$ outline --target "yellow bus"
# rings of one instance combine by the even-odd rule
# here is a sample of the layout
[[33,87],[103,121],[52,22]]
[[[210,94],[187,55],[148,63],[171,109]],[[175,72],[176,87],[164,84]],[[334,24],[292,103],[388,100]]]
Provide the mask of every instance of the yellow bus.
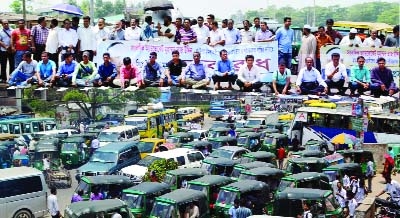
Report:
[[177,129],[176,112],[174,109],[167,109],[167,110],[145,114],[138,114],[132,115],[125,117],[125,125],[133,125],[138,127],[140,135],[140,138],[162,138],[164,129],[166,128],[169,130],[170,127],[173,127],[175,131]]

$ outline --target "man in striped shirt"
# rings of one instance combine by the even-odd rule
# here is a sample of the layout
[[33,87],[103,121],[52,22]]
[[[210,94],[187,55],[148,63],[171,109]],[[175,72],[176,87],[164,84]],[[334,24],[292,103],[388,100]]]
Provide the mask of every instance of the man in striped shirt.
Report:
[[197,36],[195,31],[191,28],[190,23],[190,19],[186,18],[185,20],[184,18],[184,23],[183,28],[179,30],[179,35],[177,39],[177,43],[180,44],[181,42],[185,45],[187,45],[189,43],[196,43],[197,41]]
[[36,61],[40,61],[42,52],[45,51],[46,42],[49,34],[49,30],[46,26],[46,24],[45,17],[39,17],[38,20],[38,25],[34,26],[32,29],[31,34],[32,50],[34,54],[34,58]]

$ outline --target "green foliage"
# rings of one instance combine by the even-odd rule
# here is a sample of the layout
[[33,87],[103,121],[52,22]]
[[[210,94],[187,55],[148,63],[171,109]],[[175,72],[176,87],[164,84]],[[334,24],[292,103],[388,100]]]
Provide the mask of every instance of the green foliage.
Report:
[[56,109],[55,111],[56,105],[52,102],[46,101],[39,99],[34,99],[29,102],[29,105],[35,113],[38,113],[43,116],[48,117],[55,117]]
[[23,10],[22,1],[20,0],[14,0],[9,6],[12,10],[13,12],[18,14],[22,14]]
[[113,9],[114,7],[114,11],[116,14],[120,14],[124,12],[126,3],[125,4],[125,0],[117,0],[114,2]]
[[154,87],[146,87],[148,88],[136,90],[133,97],[134,99],[138,104],[145,105],[151,102],[152,102],[153,99],[157,99],[161,97],[161,93],[159,89]]
[[77,1],[75,0],[68,0],[68,4],[76,6],[78,6]]
[[73,89],[71,90],[66,92],[62,100],[62,101],[71,102],[88,102],[89,100],[89,99],[86,93],[81,92],[77,89]]
[[158,181],[159,182],[163,181],[167,171],[177,169],[178,167],[178,163],[172,160],[162,159],[161,159],[154,161],[148,168],[148,173],[147,171],[144,177],[143,176],[143,181],[150,181],[150,174],[153,170],[155,172],[157,177]]
[[85,14],[89,14],[89,10],[90,6],[89,0],[82,0],[79,6],[83,13]]

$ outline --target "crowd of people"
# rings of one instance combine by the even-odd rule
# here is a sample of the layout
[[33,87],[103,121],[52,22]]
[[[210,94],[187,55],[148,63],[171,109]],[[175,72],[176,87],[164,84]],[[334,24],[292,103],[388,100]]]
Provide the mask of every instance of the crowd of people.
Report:
[[[112,63],[109,53],[97,54],[97,45],[104,40],[148,41],[175,42],[179,44],[197,43],[206,44],[210,46],[257,42],[267,42],[276,40],[278,44],[278,54],[279,70],[273,73],[271,88],[275,94],[291,94],[290,82],[291,72],[293,34],[290,17],[285,17],[283,26],[274,32],[268,28],[268,24],[257,17],[252,25],[248,19],[243,21],[243,29],[239,30],[235,28],[233,19],[224,19],[220,28],[213,14],[208,14],[205,21],[201,15],[195,20],[177,18],[173,24],[171,16],[165,16],[163,24],[154,24],[150,15],[146,17],[143,27],[139,27],[139,20],[133,18],[129,23],[123,20],[116,22],[112,31],[105,27],[105,18],[100,18],[95,26],[91,26],[91,17],[83,16],[83,26],[79,26],[79,17],[63,20],[63,28],[59,28],[57,19],[52,19],[48,29],[44,16],[38,19],[38,24],[29,29],[25,27],[25,20],[19,20],[17,29],[11,30],[7,20],[2,20],[3,29],[0,33],[1,59],[1,82],[7,81],[6,67],[9,62],[9,85],[26,87],[33,83],[39,86],[79,87],[90,86],[107,86],[124,88],[134,85],[140,88],[152,86],[178,86],[197,89],[206,87],[213,81],[216,90],[223,89],[231,89],[236,83],[242,91],[259,91],[262,85],[260,75],[262,69],[254,64],[254,57],[251,53],[245,56],[245,62],[236,73],[233,62],[228,58],[228,51],[223,48],[220,52],[220,58],[212,69],[202,62],[200,52],[193,52],[193,61],[187,63],[179,58],[179,51],[173,51],[171,60],[165,66],[157,61],[157,52],[151,52],[147,61],[140,70],[128,56],[123,59],[123,64],[118,70],[117,63]],[[333,44],[355,47],[380,47],[384,46],[399,47],[399,24],[393,28],[394,36],[388,36],[384,42],[377,38],[377,30],[371,30],[371,36],[362,41],[357,35],[357,29],[351,29],[349,35],[344,37],[332,27],[335,21],[328,19],[325,26],[319,26],[317,34],[312,34],[310,25],[304,25],[299,57],[298,74],[295,91],[299,94],[313,94],[322,95],[331,93],[331,88],[338,88],[338,94],[344,95],[347,81],[351,95],[360,94],[370,90],[374,96],[391,95],[398,92],[391,70],[385,66],[386,61],[382,58],[377,59],[378,67],[370,70],[364,65],[366,59],[360,55],[357,59],[358,66],[352,66],[349,79],[345,64],[341,63],[339,53],[332,54],[332,61],[326,65],[323,73],[321,69],[320,50],[322,46]],[[102,55],[104,62],[97,65],[93,61],[94,55]],[[228,87],[221,87],[221,82],[228,82]]]

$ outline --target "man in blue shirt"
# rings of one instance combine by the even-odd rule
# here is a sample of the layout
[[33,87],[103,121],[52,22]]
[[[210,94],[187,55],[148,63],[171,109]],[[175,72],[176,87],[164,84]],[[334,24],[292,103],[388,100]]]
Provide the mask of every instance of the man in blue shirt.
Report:
[[106,53],[103,54],[103,59],[104,63],[103,64],[99,66],[97,75],[96,76],[94,82],[93,81],[94,86],[114,86],[113,83],[113,81],[117,75],[117,70],[115,64],[111,63],[110,60],[110,54],[106,52]]
[[73,60],[73,54],[71,53],[65,53],[64,56],[64,60],[60,65],[60,66],[56,75],[56,81],[58,86],[65,87],[70,86],[72,83],[72,79],[73,73],[77,64],[77,62]]
[[276,33],[276,39],[278,42],[278,61],[281,62],[282,60],[286,63],[286,67],[290,69],[291,68],[292,50],[292,46],[294,31],[290,28],[291,22],[291,18],[289,17],[285,17],[284,20],[284,27],[278,29]]
[[186,68],[183,73],[184,73],[184,78],[182,78],[182,84],[186,85],[187,88],[195,88],[193,89],[205,88],[209,85],[210,81],[208,74],[209,69],[208,68],[204,63],[200,61],[201,56],[199,52],[194,52],[193,55],[193,62],[190,63]]
[[149,56],[149,61],[143,66],[142,73],[142,77],[144,82],[143,86],[148,87],[162,87],[167,85],[168,83],[168,78],[166,77],[164,68],[160,64],[156,62],[157,57],[157,53],[155,52],[151,52]]
[[227,51],[224,49],[220,51],[220,54],[221,60],[217,61],[214,68],[215,70],[214,74],[212,77],[213,80],[215,85],[215,90],[222,89],[220,82],[228,82],[229,86],[228,85],[228,89],[232,90],[232,86],[236,81],[238,76],[235,73],[233,62],[228,59],[228,55]]
[[50,60],[49,61],[49,57],[48,52],[43,51],[41,55],[41,59],[43,59],[37,64],[36,71],[36,77],[38,84],[38,86],[45,87],[49,86],[51,87],[53,86],[55,81],[56,65],[54,61]]

